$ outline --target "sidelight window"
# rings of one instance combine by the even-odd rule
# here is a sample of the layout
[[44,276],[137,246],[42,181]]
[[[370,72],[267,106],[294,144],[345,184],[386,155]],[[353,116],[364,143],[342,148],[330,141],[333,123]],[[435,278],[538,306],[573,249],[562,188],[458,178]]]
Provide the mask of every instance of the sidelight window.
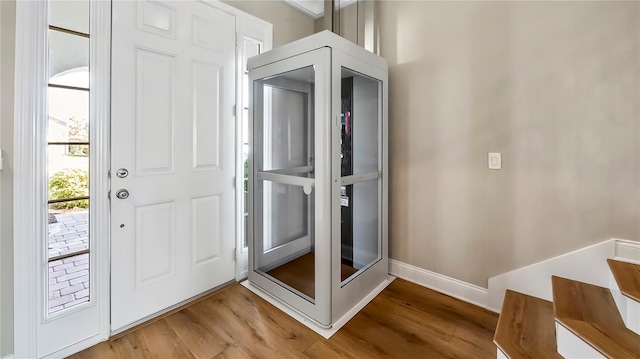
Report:
[[243,250],[246,251],[248,244],[248,211],[247,207],[248,195],[248,176],[249,138],[249,129],[248,125],[249,117],[249,87],[248,72],[246,69],[248,59],[261,53],[263,47],[262,42],[246,37],[243,39],[243,65],[245,69],[243,76],[242,86],[243,90],[242,95],[242,104],[243,108],[242,115],[242,144],[243,178],[243,191],[242,211],[243,215],[242,219],[243,223]]
[[89,213],[90,209],[89,182],[89,155],[91,147],[89,132],[90,123],[89,110],[89,1],[71,1],[51,0],[49,4],[48,113],[47,127],[48,213],[48,315],[55,314],[90,300],[89,251]]

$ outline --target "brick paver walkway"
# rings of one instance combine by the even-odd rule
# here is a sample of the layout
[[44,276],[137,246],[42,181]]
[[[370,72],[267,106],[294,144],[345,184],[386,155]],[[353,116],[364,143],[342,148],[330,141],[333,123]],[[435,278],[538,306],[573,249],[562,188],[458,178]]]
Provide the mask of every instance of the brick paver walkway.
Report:
[[[49,263],[49,313],[51,314],[89,300],[89,254],[80,255],[53,261]],[[49,257],[52,258],[86,249],[89,245],[88,225],[88,211],[72,212],[54,215],[57,223],[49,223]]]

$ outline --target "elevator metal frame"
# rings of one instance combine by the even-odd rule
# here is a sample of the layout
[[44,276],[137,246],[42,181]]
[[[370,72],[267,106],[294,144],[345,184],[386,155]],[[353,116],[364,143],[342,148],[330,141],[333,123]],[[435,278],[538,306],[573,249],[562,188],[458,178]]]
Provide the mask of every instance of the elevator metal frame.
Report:
[[[250,147],[249,162],[248,230],[249,238],[249,281],[293,309],[307,317],[323,328],[328,328],[382,283],[387,280],[388,270],[388,69],[387,61],[328,31],[324,31],[249,59],[248,64],[250,89],[249,116]],[[264,130],[254,114],[264,110],[261,106],[264,101],[254,101],[254,97],[265,95],[254,87],[254,82],[311,66],[315,76],[313,96],[313,136],[314,156],[311,164],[294,169],[293,172],[313,171],[313,179],[275,170],[258,172],[254,156],[255,130]],[[264,253],[264,240],[256,237],[256,226],[261,226],[260,222],[255,222],[265,213],[256,213],[254,193],[256,181],[268,180],[289,185],[299,186],[312,191],[314,216],[309,216],[310,222],[307,228],[311,240],[292,243],[291,253],[302,250],[305,245],[310,245],[315,255],[315,297],[311,298],[268,276],[256,264],[255,250]],[[378,81],[378,138],[377,171],[342,176],[340,159],[341,123],[341,81],[344,69]],[[377,179],[378,191],[378,257],[343,281],[341,277],[341,187]]]

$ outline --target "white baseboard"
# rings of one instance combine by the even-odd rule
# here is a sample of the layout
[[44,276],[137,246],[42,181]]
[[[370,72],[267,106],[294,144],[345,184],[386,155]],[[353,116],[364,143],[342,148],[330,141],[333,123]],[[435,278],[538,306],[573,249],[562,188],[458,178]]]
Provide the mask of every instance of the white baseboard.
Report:
[[609,271],[606,259],[613,258],[640,263],[640,242],[613,238],[608,240],[493,277],[489,279],[489,288],[487,289],[453,278],[389,258],[390,266],[389,273],[395,276],[453,297],[487,309],[496,313],[500,312],[506,289],[510,289],[547,300],[552,300],[551,287],[551,276],[556,275],[605,287],[609,287]]
[[14,358],[13,354],[9,354],[3,357],[1,358],[4,359],[14,359]]
[[453,278],[421,268],[389,258],[389,270],[390,274],[397,277],[417,284],[472,304],[492,310],[488,306],[488,290],[484,288]]
[[640,263],[640,242],[633,241],[620,239],[616,239],[615,256],[618,259],[624,260],[626,261]]

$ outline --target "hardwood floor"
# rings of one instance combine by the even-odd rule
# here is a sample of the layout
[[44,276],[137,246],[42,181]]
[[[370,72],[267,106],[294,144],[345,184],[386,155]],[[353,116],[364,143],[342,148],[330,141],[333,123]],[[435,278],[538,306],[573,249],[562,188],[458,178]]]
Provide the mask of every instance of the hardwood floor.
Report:
[[[312,298],[315,298],[315,258],[314,253],[308,253],[267,272],[271,276]],[[341,279],[343,281],[353,274],[357,272],[357,269],[341,263]]]
[[496,314],[403,280],[397,279],[332,337],[327,340],[296,321],[240,285],[235,284],[189,307],[115,340],[102,343],[70,357],[74,359],[99,358],[323,358],[496,358],[496,348],[492,341],[498,318]]

